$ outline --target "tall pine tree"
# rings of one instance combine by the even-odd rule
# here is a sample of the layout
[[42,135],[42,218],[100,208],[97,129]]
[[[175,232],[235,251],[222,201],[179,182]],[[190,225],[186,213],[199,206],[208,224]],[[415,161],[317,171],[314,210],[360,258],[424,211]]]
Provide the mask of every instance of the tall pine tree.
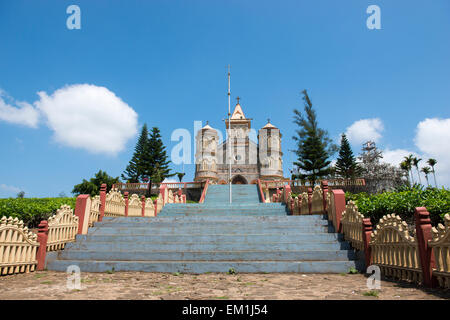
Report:
[[341,143],[339,151],[339,155],[335,167],[335,172],[340,176],[348,179],[352,179],[356,177],[361,174],[362,170],[357,163],[356,159],[353,154],[348,140],[345,134],[342,134],[341,139]]
[[165,178],[174,176],[177,173],[170,173],[170,169],[169,166],[170,162],[167,158],[165,147],[162,141],[159,129],[157,127],[153,127],[148,143],[149,149],[149,155],[148,164],[145,169],[145,176],[149,178],[149,186],[151,186],[151,183],[161,183]]
[[318,128],[316,113],[313,107],[306,90],[303,90],[304,114],[294,108],[294,122],[300,128],[296,130],[297,136],[292,137],[297,143],[297,149],[295,152],[298,158],[294,165],[298,166],[299,172],[296,178],[306,179],[314,183],[319,179],[329,174],[329,166],[331,162],[327,159],[337,151],[337,147],[328,136],[328,132],[322,129]]
[[144,124],[139,138],[137,143],[135,149],[133,156],[121,177],[129,183],[136,183],[141,181],[146,174],[146,169],[150,164],[148,163],[150,158],[150,152],[148,136],[148,131],[147,126],[148,125]]

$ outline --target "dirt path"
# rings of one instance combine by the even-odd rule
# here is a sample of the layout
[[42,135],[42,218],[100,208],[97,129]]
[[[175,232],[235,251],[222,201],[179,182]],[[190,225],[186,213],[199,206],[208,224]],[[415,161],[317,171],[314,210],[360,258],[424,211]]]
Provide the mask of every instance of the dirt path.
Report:
[[337,299],[341,300],[356,299],[391,299],[395,300],[428,299],[450,299],[450,291],[435,289],[423,289],[410,284],[382,281],[378,296],[367,295],[369,290],[366,286],[367,278],[360,274],[238,274],[233,275],[225,274],[204,274],[200,275],[184,274],[150,273],[131,272],[101,273],[81,273],[81,290],[67,290],[67,273],[44,271],[25,274],[6,276],[0,276],[0,300],[13,299],[165,299]]

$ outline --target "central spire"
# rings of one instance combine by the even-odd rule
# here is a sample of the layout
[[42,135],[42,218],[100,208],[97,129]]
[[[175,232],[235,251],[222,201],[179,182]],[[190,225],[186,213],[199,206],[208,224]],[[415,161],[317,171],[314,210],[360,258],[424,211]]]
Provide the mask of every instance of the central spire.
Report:
[[231,117],[231,120],[237,120],[246,119],[244,113],[240,104],[239,105],[239,100],[241,99],[239,96],[235,99],[237,100],[237,104],[236,105],[233,113]]

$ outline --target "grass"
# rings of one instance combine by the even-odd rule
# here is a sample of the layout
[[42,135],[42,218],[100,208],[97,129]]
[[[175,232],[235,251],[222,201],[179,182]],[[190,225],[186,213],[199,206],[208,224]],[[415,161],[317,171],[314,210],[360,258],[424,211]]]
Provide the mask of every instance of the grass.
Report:
[[111,270],[107,270],[106,273],[109,274],[114,274],[115,271],[114,266]]
[[234,268],[230,268],[227,273],[231,275],[237,274],[236,273],[236,272]]
[[176,272],[172,274],[175,276],[179,276],[182,274],[180,272]]
[[41,283],[41,284],[45,284],[49,285],[53,283],[52,281],[44,281],[42,282]]
[[379,293],[378,291],[374,290],[369,290],[371,291],[367,291],[363,293],[363,296],[371,296],[378,297]]
[[348,272],[350,274],[358,274],[359,273],[358,270],[352,267],[351,267]]
[[227,296],[218,296],[220,297],[216,297],[216,299],[222,299],[225,300],[230,298]]

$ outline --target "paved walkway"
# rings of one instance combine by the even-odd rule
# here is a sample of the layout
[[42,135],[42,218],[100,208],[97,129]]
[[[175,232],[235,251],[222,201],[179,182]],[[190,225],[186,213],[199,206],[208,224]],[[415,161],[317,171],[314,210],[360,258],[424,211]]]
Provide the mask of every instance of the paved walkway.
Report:
[[431,299],[450,299],[450,290],[435,289],[431,290],[418,287],[411,284],[386,281],[382,281],[378,296],[368,295],[369,290],[366,286],[367,277],[360,274],[244,274],[203,274],[199,275],[185,274],[150,273],[131,272],[101,273],[81,273],[81,290],[67,290],[67,274],[62,272],[44,271],[0,277],[0,300],[13,299],[165,299],[335,299],[343,300],[354,299],[426,300]]

